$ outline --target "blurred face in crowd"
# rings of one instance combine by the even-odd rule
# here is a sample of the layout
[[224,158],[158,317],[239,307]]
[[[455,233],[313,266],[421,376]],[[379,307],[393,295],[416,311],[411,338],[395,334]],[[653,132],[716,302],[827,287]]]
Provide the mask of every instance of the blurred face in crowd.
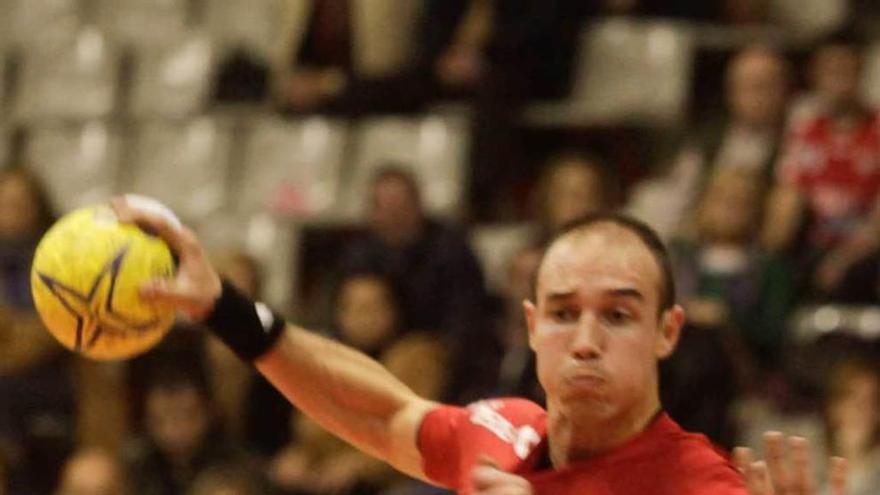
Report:
[[58,495],[122,495],[126,493],[123,480],[122,468],[118,461],[107,453],[96,450],[88,450],[74,455],[67,463],[62,474]]
[[536,353],[538,377],[546,392],[551,419],[555,416],[566,417],[585,434],[595,434],[596,428],[605,425],[636,425],[640,421],[646,421],[659,409],[658,388],[658,361],[670,355],[675,347],[683,320],[683,312],[679,306],[659,312],[662,272],[652,253],[636,234],[609,221],[588,226],[564,235],[550,246],[539,270],[536,304],[525,303],[530,345]]
[[386,282],[380,278],[367,276],[358,276],[346,280],[341,288],[337,309],[337,323],[344,340],[359,349],[370,351],[375,350],[391,337],[395,330],[397,315],[392,293]]
[[854,367],[838,373],[838,382],[831,393],[832,397],[827,412],[831,430],[835,432],[834,437],[834,447],[839,455],[851,455],[855,453],[864,453],[876,443],[880,418],[878,407],[880,403],[880,385],[877,373],[871,369]]
[[0,238],[11,239],[23,239],[34,235],[39,228],[40,208],[36,189],[26,175],[14,172],[0,173]]
[[208,432],[210,421],[206,398],[193,384],[182,383],[176,386],[161,386],[152,388],[147,395],[146,404],[146,423],[149,434],[160,450],[177,463],[188,463],[197,452]]
[[405,245],[413,240],[418,234],[423,222],[422,210],[419,195],[414,183],[406,178],[395,175],[389,175],[379,179],[374,183],[371,194],[371,201],[368,217],[369,222],[374,232],[384,241],[393,246]]
[[590,161],[586,158],[574,156],[563,158],[551,165],[543,193],[545,215],[548,226],[552,231],[556,231],[567,224],[587,214],[599,211],[603,208],[605,199],[603,188],[603,179],[600,169],[601,165]]
[[814,79],[815,88],[819,96],[831,112],[845,111],[857,106],[860,99],[859,92],[860,88],[862,64],[861,55],[856,47],[840,44],[842,45],[830,45],[820,48],[815,54],[813,63]]
[[745,170],[723,169],[709,182],[698,213],[698,226],[700,237],[705,241],[741,244],[750,242],[758,226],[760,198],[760,190],[757,177]]
[[784,116],[788,86],[786,65],[779,55],[768,49],[762,48],[749,48],[739,53],[730,64],[727,76],[727,92],[728,104],[735,119],[742,124],[755,127],[775,126],[781,122]]

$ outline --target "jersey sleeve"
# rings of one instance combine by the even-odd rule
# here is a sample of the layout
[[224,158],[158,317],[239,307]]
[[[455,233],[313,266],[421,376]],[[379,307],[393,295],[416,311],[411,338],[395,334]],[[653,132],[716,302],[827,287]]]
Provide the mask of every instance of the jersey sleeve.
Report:
[[433,481],[448,488],[457,489],[461,477],[459,472],[461,451],[459,438],[462,425],[468,418],[467,409],[453,406],[442,406],[428,413],[423,420],[419,430],[418,439],[418,448],[422,456],[422,465],[424,473]]

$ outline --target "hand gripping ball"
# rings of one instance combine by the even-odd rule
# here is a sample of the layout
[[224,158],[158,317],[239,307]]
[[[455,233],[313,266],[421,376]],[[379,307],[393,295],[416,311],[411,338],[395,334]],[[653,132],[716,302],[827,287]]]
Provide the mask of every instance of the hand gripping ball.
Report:
[[[140,286],[154,278],[173,277],[175,270],[173,257],[165,242],[133,225],[120,223],[111,207],[107,203],[72,211],[60,219],[45,233],[36,250],[31,271],[31,289],[36,308],[48,330],[62,345],[87,357],[102,360],[125,359],[147,351],[161,340],[170,328],[175,318],[175,309],[144,302],[139,295]],[[176,226],[180,223],[167,208],[149,198],[127,196],[129,205],[159,212],[169,217]]]

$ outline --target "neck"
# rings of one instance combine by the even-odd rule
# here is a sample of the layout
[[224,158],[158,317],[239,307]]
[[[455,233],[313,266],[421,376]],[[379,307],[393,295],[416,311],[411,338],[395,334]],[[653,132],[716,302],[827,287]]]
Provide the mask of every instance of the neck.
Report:
[[650,398],[627,413],[600,417],[579,411],[575,414],[564,406],[548,402],[548,418],[549,452],[552,465],[557,468],[610,452],[636,437],[646,429],[661,409],[656,387]]

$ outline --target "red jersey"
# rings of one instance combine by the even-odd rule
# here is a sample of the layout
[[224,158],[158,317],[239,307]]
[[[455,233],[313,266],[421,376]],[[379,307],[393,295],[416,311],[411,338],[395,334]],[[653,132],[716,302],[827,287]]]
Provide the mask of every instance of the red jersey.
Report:
[[547,413],[538,405],[523,399],[499,399],[478,402],[465,408],[449,406],[440,407],[427,415],[420,428],[418,440],[425,474],[436,482],[466,495],[472,493],[471,472],[483,454],[495,460],[501,469],[528,479],[536,495],[748,495],[741,476],[722,454],[717,451],[703,436],[685,432],[665,413],[657,417],[646,430],[620,447],[608,453],[558,469],[547,468]]
[[827,248],[845,239],[861,226],[878,207],[880,194],[880,118],[875,112],[854,129],[844,132],[835,132],[828,118],[821,116],[807,120],[791,132],[778,172],[778,178],[781,183],[795,187],[803,194],[816,221],[810,233],[811,241],[815,247]]

